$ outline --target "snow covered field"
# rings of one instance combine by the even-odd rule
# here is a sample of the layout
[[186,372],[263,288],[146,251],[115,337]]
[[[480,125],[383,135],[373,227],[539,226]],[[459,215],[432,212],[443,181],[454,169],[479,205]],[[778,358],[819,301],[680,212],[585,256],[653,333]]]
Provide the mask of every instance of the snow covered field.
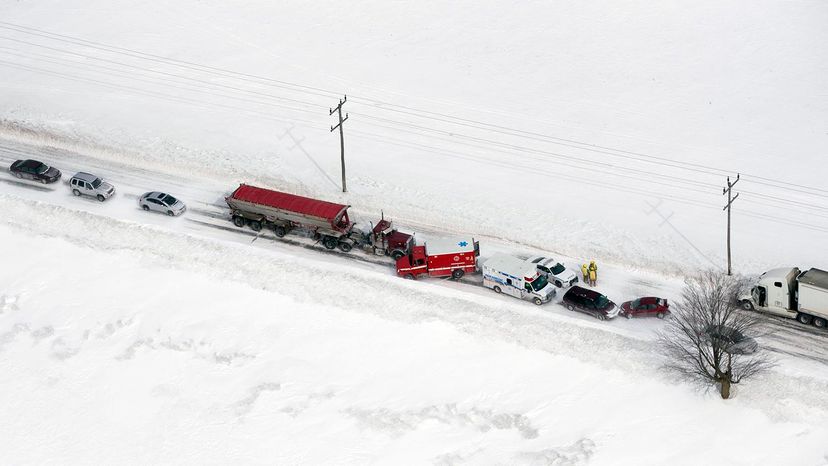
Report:
[[[772,318],[758,341],[780,364],[725,402],[665,375],[653,338],[663,322],[650,320],[600,322],[553,304],[540,308],[475,287],[442,280],[402,281],[383,263],[278,241],[229,227],[222,197],[243,181],[353,205],[352,213],[374,221],[381,211],[421,239],[442,232],[475,234],[486,256],[496,251],[553,254],[573,266],[594,258],[601,264],[600,289],[618,302],[648,293],[676,299],[685,272],[724,265],[724,177],[742,172],[734,214],[734,270],[748,274],[783,265],[828,267],[828,195],[825,150],[828,145],[828,10],[822,2],[676,2],[660,5],[623,1],[604,4],[473,2],[268,2],[181,1],[166,3],[84,1],[0,2],[0,166],[27,156],[52,163],[65,172],[61,184],[45,187],[0,174],[0,393],[0,463],[366,464],[828,464],[828,338],[823,332]],[[77,170],[91,171],[114,182],[118,194],[106,203],[72,197],[65,181]],[[136,208],[136,196],[153,189],[169,190],[191,207],[182,219],[147,214]],[[349,193],[339,193],[339,141],[327,111],[345,94]]]

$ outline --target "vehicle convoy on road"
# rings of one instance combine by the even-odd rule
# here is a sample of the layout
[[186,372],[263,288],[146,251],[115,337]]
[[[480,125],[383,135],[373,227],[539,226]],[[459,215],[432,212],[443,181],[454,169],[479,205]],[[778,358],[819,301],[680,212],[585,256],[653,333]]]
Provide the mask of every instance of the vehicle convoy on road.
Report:
[[344,252],[349,252],[355,247],[361,247],[379,254],[385,254],[396,258],[405,256],[410,252],[413,241],[412,236],[395,230],[391,222],[383,218],[368,231],[355,228],[355,224],[348,216],[348,206],[248,185],[242,183],[232,194],[225,199],[231,210],[231,219],[236,226],[241,227],[248,225],[257,232],[266,227],[272,230],[276,236],[283,237],[293,229],[302,229],[308,232],[327,249],[338,248]]
[[455,279],[459,279],[467,273],[473,273],[478,270],[477,259],[480,253],[479,244],[472,238],[453,238],[427,240],[423,246],[414,246],[408,255],[400,257],[396,262],[396,269],[399,276],[409,279],[414,279],[421,275],[426,274],[433,277],[450,276]]
[[535,265],[540,273],[546,276],[549,282],[560,288],[575,285],[579,281],[577,274],[568,268],[563,264],[554,259],[541,256],[531,258],[527,260]]
[[77,172],[70,180],[70,186],[72,193],[76,196],[86,195],[95,197],[98,201],[102,202],[114,195],[115,189],[110,183],[106,182],[94,175],[83,172]]
[[9,170],[11,174],[20,179],[27,179],[40,182],[45,184],[49,183],[53,183],[57,181],[61,178],[62,174],[57,168],[51,167],[37,160],[28,159],[26,160],[17,160],[11,164]]
[[820,328],[828,327],[828,272],[816,268],[812,268],[803,272],[798,267],[772,269],[762,274],[748,292],[738,298],[744,309],[758,311],[789,318],[794,318],[802,324],[812,324]]
[[483,276],[483,285],[493,290],[497,293],[504,293],[522,299],[531,301],[537,305],[549,302],[555,295],[556,291],[545,275],[541,274],[535,265],[522,259],[504,254],[496,254],[485,261],[482,266]]
[[583,288],[579,286],[571,286],[564,295],[561,304],[569,310],[574,311],[582,312],[593,316],[600,320],[612,319],[620,313],[618,306],[604,295],[592,290]]

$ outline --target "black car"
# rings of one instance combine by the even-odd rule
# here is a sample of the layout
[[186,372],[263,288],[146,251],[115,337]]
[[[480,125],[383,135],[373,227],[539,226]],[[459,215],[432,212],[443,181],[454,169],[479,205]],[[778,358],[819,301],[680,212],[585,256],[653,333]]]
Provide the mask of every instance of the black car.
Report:
[[726,353],[743,355],[755,353],[758,349],[758,344],[753,338],[746,336],[736,329],[725,325],[709,325],[704,331],[700,333],[701,338],[720,348]]
[[600,320],[611,319],[615,317],[619,314],[619,309],[616,304],[603,295],[595,291],[583,288],[579,286],[572,286],[564,295],[561,304],[571,311],[577,311],[589,314]]
[[17,160],[10,166],[9,171],[18,178],[39,181],[44,184],[58,181],[62,175],[58,169],[49,166],[39,161],[29,159],[25,160]]

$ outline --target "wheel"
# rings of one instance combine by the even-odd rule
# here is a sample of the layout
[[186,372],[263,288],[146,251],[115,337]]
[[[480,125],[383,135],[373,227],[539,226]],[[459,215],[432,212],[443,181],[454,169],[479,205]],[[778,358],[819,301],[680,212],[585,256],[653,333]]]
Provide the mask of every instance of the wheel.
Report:
[[174,216],[174,212],[172,211],[167,211],[167,215],[170,216]]
[[808,314],[803,313],[799,313],[796,318],[799,322],[806,325],[810,324],[812,320],[812,316]]
[[254,231],[258,232],[261,230],[262,226],[262,225],[260,221],[251,221],[250,224],[251,229]]
[[539,305],[543,304],[543,301],[538,297],[534,297],[533,300],[534,304]]
[[497,293],[499,294],[502,293],[502,289],[498,286],[494,286],[493,290]]
[[81,194],[79,190],[75,189],[73,189],[72,193],[76,196],[80,196]]
[[47,184],[47,180],[45,179],[40,179],[39,181],[43,184]]
[[459,279],[463,277],[465,273],[462,269],[456,269],[452,271],[451,275],[453,279]]
[[96,196],[97,200],[101,202],[103,202],[107,199],[104,196],[99,194],[99,195]]
[[567,304],[566,307],[569,311],[575,311],[575,309],[573,305],[569,304]]
[[825,319],[817,317],[816,316],[813,320],[813,325],[816,327],[825,329],[828,324]]
[[148,211],[150,210],[149,207],[150,206],[144,205],[143,204],[142,208],[144,211]]
[[557,288],[561,288],[563,287],[563,283],[559,280],[556,280],[555,282],[555,286],[559,287]]
[[282,226],[275,226],[274,228],[274,232],[276,236],[280,237],[280,238],[285,236],[287,232],[286,228]]
[[603,321],[607,318],[602,314],[597,314],[596,317],[599,321]]
[[22,179],[22,174],[18,172],[17,172],[14,174],[17,178]]
[[352,246],[350,243],[344,242],[340,242],[338,245],[338,246],[340,250],[347,253],[348,252],[352,250]]
[[752,311],[754,310],[754,306],[753,306],[752,302],[751,302],[747,300],[743,300],[741,303],[741,306],[743,310]]
[[404,256],[406,254],[402,251],[398,250],[394,250],[391,254],[392,259],[397,260]]
[[[243,217],[239,216],[234,216],[232,220],[234,225],[238,227],[243,227],[245,223],[245,219]],[[148,210],[147,206],[144,208]]]
[[415,279],[414,275],[409,273],[409,274],[404,275],[404,278],[408,280],[413,280]]
[[332,250],[332,249],[336,248],[338,241],[336,238],[329,236],[325,236],[322,241],[323,244],[326,249]]
[[656,314],[656,317],[659,319],[664,319],[665,315],[665,313],[664,312],[660,312]]
[[633,316],[632,313],[626,313],[625,316],[628,319],[632,319]]

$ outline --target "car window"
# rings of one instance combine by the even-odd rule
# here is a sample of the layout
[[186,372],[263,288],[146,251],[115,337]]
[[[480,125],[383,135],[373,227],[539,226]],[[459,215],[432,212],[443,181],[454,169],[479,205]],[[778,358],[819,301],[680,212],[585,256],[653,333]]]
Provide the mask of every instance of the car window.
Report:
[[100,178],[96,178],[92,183],[93,188],[97,188],[102,184],[102,180]]
[[44,164],[40,164],[36,169],[36,173],[38,174],[42,174],[46,172],[47,171],[49,167],[48,166]]
[[172,205],[176,203],[177,199],[169,195],[165,195],[162,200],[163,200],[164,203],[168,205]]

